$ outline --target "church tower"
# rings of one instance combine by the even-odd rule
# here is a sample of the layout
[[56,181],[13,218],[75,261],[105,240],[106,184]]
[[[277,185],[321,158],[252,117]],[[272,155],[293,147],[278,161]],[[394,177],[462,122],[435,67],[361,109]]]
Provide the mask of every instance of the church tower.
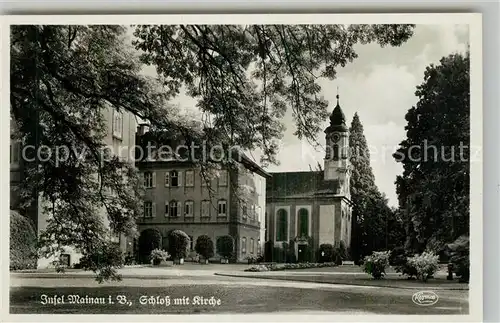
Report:
[[338,180],[340,184],[340,194],[346,195],[349,199],[350,193],[350,177],[351,167],[349,157],[349,131],[346,125],[346,122],[344,114],[339,104],[339,96],[337,93],[337,103],[330,116],[330,125],[325,129],[326,139],[326,152],[324,162],[324,180]]

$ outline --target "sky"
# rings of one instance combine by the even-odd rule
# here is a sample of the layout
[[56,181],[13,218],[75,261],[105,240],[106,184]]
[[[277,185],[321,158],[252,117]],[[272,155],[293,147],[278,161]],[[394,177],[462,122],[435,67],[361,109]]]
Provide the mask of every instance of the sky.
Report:
[[[323,79],[319,82],[322,88],[322,94],[329,102],[329,110],[332,111],[336,103],[337,87],[339,87],[340,105],[346,117],[347,125],[351,123],[354,113],[358,113],[371,154],[371,162],[376,184],[381,192],[385,193],[391,206],[398,206],[395,183],[396,175],[402,174],[402,166],[394,161],[392,154],[405,137],[405,113],[418,102],[415,94],[416,86],[422,83],[425,69],[431,63],[438,64],[441,57],[466,50],[469,36],[467,25],[417,25],[413,37],[399,47],[387,47],[383,48],[376,44],[356,45],[355,49],[359,57],[345,67],[337,69],[337,78],[333,80]],[[311,165],[314,169],[318,162],[323,165],[324,151],[317,151],[305,140],[301,141],[293,135],[294,128],[290,109],[283,120],[287,128],[277,157],[281,165],[272,165],[265,169],[271,172],[279,172],[309,170]],[[194,100],[181,94],[173,103],[177,103],[188,112],[196,109]],[[320,133],[317,138],[323,146],[325,142],[324,134]],[[147,74],[155,74],[154,69],[146,69]],[[328,124],[328,120],[325,120],[324,129]],[[254,155],[258,163],[258,155]]]

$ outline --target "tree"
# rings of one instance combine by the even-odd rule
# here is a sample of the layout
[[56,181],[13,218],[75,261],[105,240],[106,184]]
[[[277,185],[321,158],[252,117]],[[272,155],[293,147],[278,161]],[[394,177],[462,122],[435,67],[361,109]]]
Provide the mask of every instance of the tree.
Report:
[[195,247],[195,251],[199,254],[204,257],[205,261],[212,257],[214,256],[214,246],[213,242],[210,237],[206,235],[202,235],[197,238]]
[[[24,156],[35,161],[26,165],[24,185],[21,189],[24,205],[33,204],[39,198],[47,202],[43,211],[51,215],[47,228],[40,237],[45,255],[58,255],[64,246],[71,245],[86,254],[107,244],[110,231],[136,237],[136,218],[141,216],[141,186],[134,168],[130,164],[103,152],[103,140],[107,132],[104,111],[109,108],[131,113],[150,122],[155,129],[168,129],[191,141],[205,142],[209,145],[224,142],[226,147],[237,146],[250,150],[258,148],[263,152],[263,162],[276,162],[277,142],[284,130],[281,120],[287,108],[293,109],[299,137],[314,138],[327,114],[327,102],[319,97],[320,87],[316,81],[320,77],[334,78],[336,68],[347,64],[357,57],[353,47],[357,43],[377,42],[381,45],[399,46],[412,35],[413,25],[263,25],[241,26],[220,25],[202,26],[137,26],[135,48],[144,51],[140,61],[132,47],[125,44],[126,27],[99,25],[21,25],[11,27],[11,114],[17,123],[24,144],[36,147],[69,147],[65,160],[43,162],[33,151]],[[187,94],[197,99],[199,108],[212,121],[203,123],[185,118],[179,108],[168,103],[180,92],[183,85],[187,90]],[[156,66],[161,83],[141,75],[142,63]],[[106,270],[107,278],[113,278],[117,272]],[[102,222],[103,214],[109,223],[109,227]],[[86,151],[83,158],[78,152]]]
[[174,230],[169,233],[168,237],[169,243],[168,248],[168,252],[172,257],[173,260],[177,260],[185,258],[187,255],[188,247],[190,239],[188,235],[184,231],[178,230]]
[[37,264],[37,247],[36,249],[37,242],[36,233],[30,220],[24,216],[15,211],[10,211],[10,241],[9,245],[10,249],[10,254],[9,258],[10,262],[10,270],[35,269]]
[[220,237],[217,240],[217,252],[222,258],[227,259],[233,256],[234,252],[234,240],[231,236],[227,235]]
[[162,246],[162,236],[159,230],[155,228],[156,229],[147,229],[141,232],[138,241],[138,251],[139,261],[142,263],[149,263],[151,252],[156,249],[160,249]]
[[297,128],[295,134],[299,137],[314,140],[328,114],[326,101],[319,96],[321,88],[317,82],[322,76],[331,79],[336,77],[336,68],[353,61],[357,56],[353,46],[357,43],[377,42],[381,45],[399,46],[412,35],[414,25],[201,25],[138,25],[134,34],[137,38],[134,45],[145,53],[140,57],[144,63],[155,67],[169,93],[174,95],[180,92],[182,85],[186,88],[188,94],[198,100],[198,108],[208,116],[216,134],[225,138],[231,146],[238,145],[247,150],[261,149],[263,153],[262,162],[277,162],[275,156],[278,146],[274,139],[281,138],[284,128],[280,120],[288,108],[292,108]]
[[353,203],[352,216],[352,238],[350,251],[352,257],[356,262],[375,251],[387,250],[389,246],[389,225],[393,226],[398,222],[395,222],[395,216],[388,204],[387,198],[378,190],[370,163],[370,154],[361,122],[357,113],[355,113],[350,127],[349,146],[351,154],[350,158],[352,165],[352,172],[350,190]]
[[411,108],[406,115],[407,124],[406,129],[407,138],[400,143],[400,148],[394,153],[394,158],[403,165],[403,174],[397,178],[396,183],[401,212],[404,216],[404,220],[407,238],[406,248],[413,252],[421,252],[428,249],[437,253],[443,251],[447,243],[452,243],[461,236],[469,236],[469,182],[470,150],[469,146],[470,126],[470,104],[469,51],[464,54],[453,54],[442,58],[437,66],[432,64],[425,70],[423,83],[417,87],[416,94],[419,100],[416,106]]

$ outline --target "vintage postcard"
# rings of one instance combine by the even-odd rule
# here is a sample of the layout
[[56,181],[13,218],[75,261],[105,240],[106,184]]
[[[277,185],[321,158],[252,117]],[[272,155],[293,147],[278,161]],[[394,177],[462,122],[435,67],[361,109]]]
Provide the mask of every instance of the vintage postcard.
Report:
[[480,14],[421,14],[61,16],[5,16],[2,20],[3,107],[10,106],[9,125],[5,120],[1,145],[10,145],[10,194],[3,192],[3,202],[10,205],[9,217],[2,217],[3,321],[115,321],[120,313],[119,321],[190,320],[210,321],[237,320],[382,321],[482,321],[482,35]]

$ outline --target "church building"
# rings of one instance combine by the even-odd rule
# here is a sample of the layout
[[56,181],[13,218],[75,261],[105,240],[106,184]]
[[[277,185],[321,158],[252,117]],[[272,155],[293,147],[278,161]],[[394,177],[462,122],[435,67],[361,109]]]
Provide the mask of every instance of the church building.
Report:
[[[271,173],[271,178],[267,181],[266,190],[266,241],[271,242],[274,248],[282,246],[286,243],[294,246],[297,261],[315,261],[316,252],[321,244],[339,245],[342,240],[348,249],[351,241],[351,211],[350,186],[351,166],[348,153],[349,145],[349,131],[346,125],[345,117],[339,104],[339,98],[337,94],[337,103],[330,117],[330,125],[325,129],[326,145],[323,170],[315,171],[281,172]],[[311,255],[312,259],[305,259]]]

